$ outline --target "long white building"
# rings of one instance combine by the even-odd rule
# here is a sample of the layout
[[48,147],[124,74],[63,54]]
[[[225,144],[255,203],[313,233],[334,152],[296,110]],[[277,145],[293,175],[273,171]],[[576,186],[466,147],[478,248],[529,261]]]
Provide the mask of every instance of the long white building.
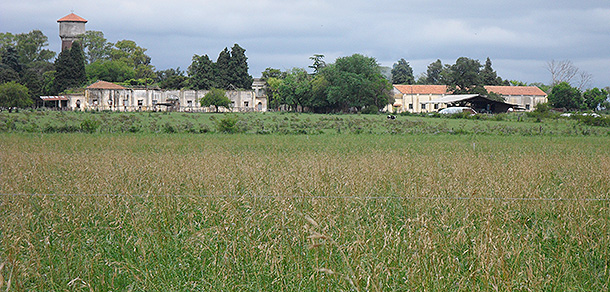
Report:
[[[67,107],[72,110],[147,111],[169,111],[192,112],[205,112],[216,111],[215,107],[201,107],[199,101],[209,91],[205,90],[169,90],[134,88],[128,88],[109,82],[103,81],[99,81],[85,88],[85,95],[75,95],[66,97],[68,100]],[[226,96],[231,100],[232,104],[229,109],[224,108],[220,108],[220,111],[237,111],[241,112],[254,111],[262,112],[267,110],[267,100],[262,91],[254,90],[232,90],[226,92]]]

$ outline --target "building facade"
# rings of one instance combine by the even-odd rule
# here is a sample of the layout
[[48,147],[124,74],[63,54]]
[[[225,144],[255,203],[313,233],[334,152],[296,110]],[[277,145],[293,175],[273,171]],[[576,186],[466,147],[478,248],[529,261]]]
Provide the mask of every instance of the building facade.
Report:
[[[393,85],[394,104],[386,106],[387,111],[400,113],[401,112],[419,113],[436,112],[443,108],[447,108],[447,104],[430,104],[429,101],[442,98],[451,94],[447,89],[447,85]],[[485,86],[486,90],[501,95],[507,103],[515,105],[518,108],[527,111],[532,111],[537,104],[548,102],[547,94],[536,86]]]
[[[128,88],[109,82],[103,81],[99,81],[86,88],[84,96],[68,96],[68,109],[76,110],[125,111],[125,112],[138,111],[168,111],[191,112],[210,112],[217,110],[213,107],[204,107],[200,106],[199,100],[205,96],[208,90],[167,90],[139,88]],[[267,111],[267,98],[263,95],[257,96],[255,90],[232,90],[226,92],[226,96],[231,100],[232,104],[230,109],[220,108],[219,111],[244,112],[262,112]]]

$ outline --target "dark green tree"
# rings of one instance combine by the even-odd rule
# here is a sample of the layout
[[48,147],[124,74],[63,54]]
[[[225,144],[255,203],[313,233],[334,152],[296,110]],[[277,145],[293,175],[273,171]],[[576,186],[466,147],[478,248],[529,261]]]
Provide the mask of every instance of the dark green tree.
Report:
[[276,78],[283,79],[287,76],[287,72],[282,71],[279,69],[272,68],[268,67],[261,73],[261,79],[264,81],[268,80],[270,78]]
[[465,57],[461,57],[457,59],[455,64],[450,66],[446,66],[441,75],[442,82],[448,85],[448,91],[452,92],[455,94],[482,94],[486,96],[487,92],[484,87],[483,81],[480,74],[480,69],[482,66],[479,61]]
[[12,81],[4,84],[0,84],[0,108],[4,108],[9,110],[11,112],[13,108],[23,108],[31,106],[33,103],[29,96],[28,88],[16,82]]
[[583,93],[583,96],[586,108],[592,110],[597,110],[609,97],[609,93],[604,89],[595,88],[587,90]]
[[222,89],[212,88],[209,92],[205,94],[203,98],[200,101],[200,106],[205,107],[214,106],[217,113],[220,107],[230,108],[231,100],[226,96],[226,92]]
[[415,80],[414,79],[413,70],[407,61],[402,57],[398,62],[394,64],[391,72],[392,78],[392,84],[413,84]]
[[380,67],[375,58],[365,56],[358,54],[354,54],[353,56],[338,58],[335,63],[328,66],[321,72],[328,82],[327,94],[327,98],[329,106],[334,111],[348,111],[352,109],[360,110],[365,107],[375,106],[381,109],[391,102],[391,85],[389,81],[381,75]]
[[184,74],[179,67],[175,69],[168,69],[155,72],[157,77],[155,81],[158,83],[160,88],[165,89],[181,89],[187,87],[188,79]]
[[496,70],[495,72],[492,67],[492,63],[489,57],[488,57],[483,68],[480,73],[483,85],[490,85],[495,86],[504,85],[508,85],[511,83],[509,82],[505,82],[501,77],[497,76]]
[[210,59],[207,55],[199,56],[194,54],[191,64],[188,69],[188,74],[189,78],[188,83],[188,87],[192,89],[201,90],[208,90],[214,87],[218,87],[216,83],[216,74],[215,65]]
[[235,45],[231,49],[231,54],[229,62],[229,83],[237,88],[246,89],[251,89],[253,80],[252,76],[249,75],[248,71],[248,67],[247,58],[245,54],[245,50],[237,44],[233,44]]
[[443,71],[443,65],[440,59],[436,59],[438,60],[428,65],[426,73],[425,84],[432,85],[439,85],[442,83],[441,78],[441,74]]
[[576,88],[572,87],[569,83],[565,82],[561,82],[553,87],[548,97],[548,100],[551,105],[556,108],[565,108],[569,110],[578,110],[584,108],[584,100],[580,91]]
[[78,42],[74,42],[71,49],[62,51],[55,62],[55,80],[56,92],[60,93],[69,88],[75,88],[80,87],[85,84],[86,80],[85,64],[84,55],[81,47]]
[[86,61],[84,53],[81,46],[79,42],[74,42],[70,50],[70,59],[72,60],[74,68],[73,69],[73,77],[76,87],[79,87],[83,85],[87,82],[87,78],[85,66]]
[[230,81],[230,65],[231,55],[228,49],[225,47],[223,51],[220,52],[214,67],[214,74],[215,78],[214,87],[225,89],[229,89]]
[[20,74],[21,73],[23,69],[22,64],[19,59],[19,56],[17,51],[14,47],[10,46],[9,46],[2,49],[0,56],[1,65],[5,65],[3,67],[11,69],[18,74]]

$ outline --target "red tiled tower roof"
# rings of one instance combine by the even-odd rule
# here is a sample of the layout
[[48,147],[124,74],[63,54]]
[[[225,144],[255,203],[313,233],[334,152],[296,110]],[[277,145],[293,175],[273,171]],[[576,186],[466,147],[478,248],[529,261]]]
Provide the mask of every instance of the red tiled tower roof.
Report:
[[394,85],[394,87],[402,93],[405,94],[447,94],[447,86],[445,85]]
[[84,22],[84,23],[88,22],[88,21],[81,17],[73,13],[70,14],[58,20],[57,22]]

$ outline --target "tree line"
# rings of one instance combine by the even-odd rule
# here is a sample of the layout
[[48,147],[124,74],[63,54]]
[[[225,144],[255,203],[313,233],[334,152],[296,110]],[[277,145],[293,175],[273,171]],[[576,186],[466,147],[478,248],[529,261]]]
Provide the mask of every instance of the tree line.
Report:
[[[454,64],[443,64],[440,59],[428,65],[426,72],[416,77],[409,63],[403,58],[393,65],[388,77],[374,58],[356,54],[351,56],[339,58],[332,64],[325,64],[324,55],[312,55],[311,74],[305,68],[294,68],[284,72],[278,69],[268,68],[261,74],[266,84],[270,108],[318,112],[357,111],[380,109],[392,101],[391,84],[416,84],[447,85],[449,91],[455,94],[481,94],[497,100],[502,100],[501,96],[486,91],[485,85],[537,86],[548,93],[551,106],[577,110],[609,108],[607,100],[609,88],[583,90],[592,75],[577,69],[570,61],[552,61],[546,64],[552,80],[550,85],[539,83],[526,84],[515,80],[506,80],[498,76],[489,57],[483,65],[479,60],[463,57],[458,58]],[[109,42],[101,31],[88,31],[80,37],[71,49],[63,51],[55,59],[56,53],[47,49],[48,39],[40,30],[34,30],[28,33],[15,34],[0,32],[0,107],[26,107],[40,101],[39,96],[61,94],[72,88],[80,88],[86,84],[101,80],[132,86],[154,86],[164,89],[251,89],[253,78],[248,73],[248,65],[245,49],[236,44],[221,51],[215,62],[206,54],[193,56],[192,61],[186,72],[179,69],[156,70],[145,50],[131,40],[122,40],[115,43]],[[578,87],[572,87],[571,82],[578,82]]]

